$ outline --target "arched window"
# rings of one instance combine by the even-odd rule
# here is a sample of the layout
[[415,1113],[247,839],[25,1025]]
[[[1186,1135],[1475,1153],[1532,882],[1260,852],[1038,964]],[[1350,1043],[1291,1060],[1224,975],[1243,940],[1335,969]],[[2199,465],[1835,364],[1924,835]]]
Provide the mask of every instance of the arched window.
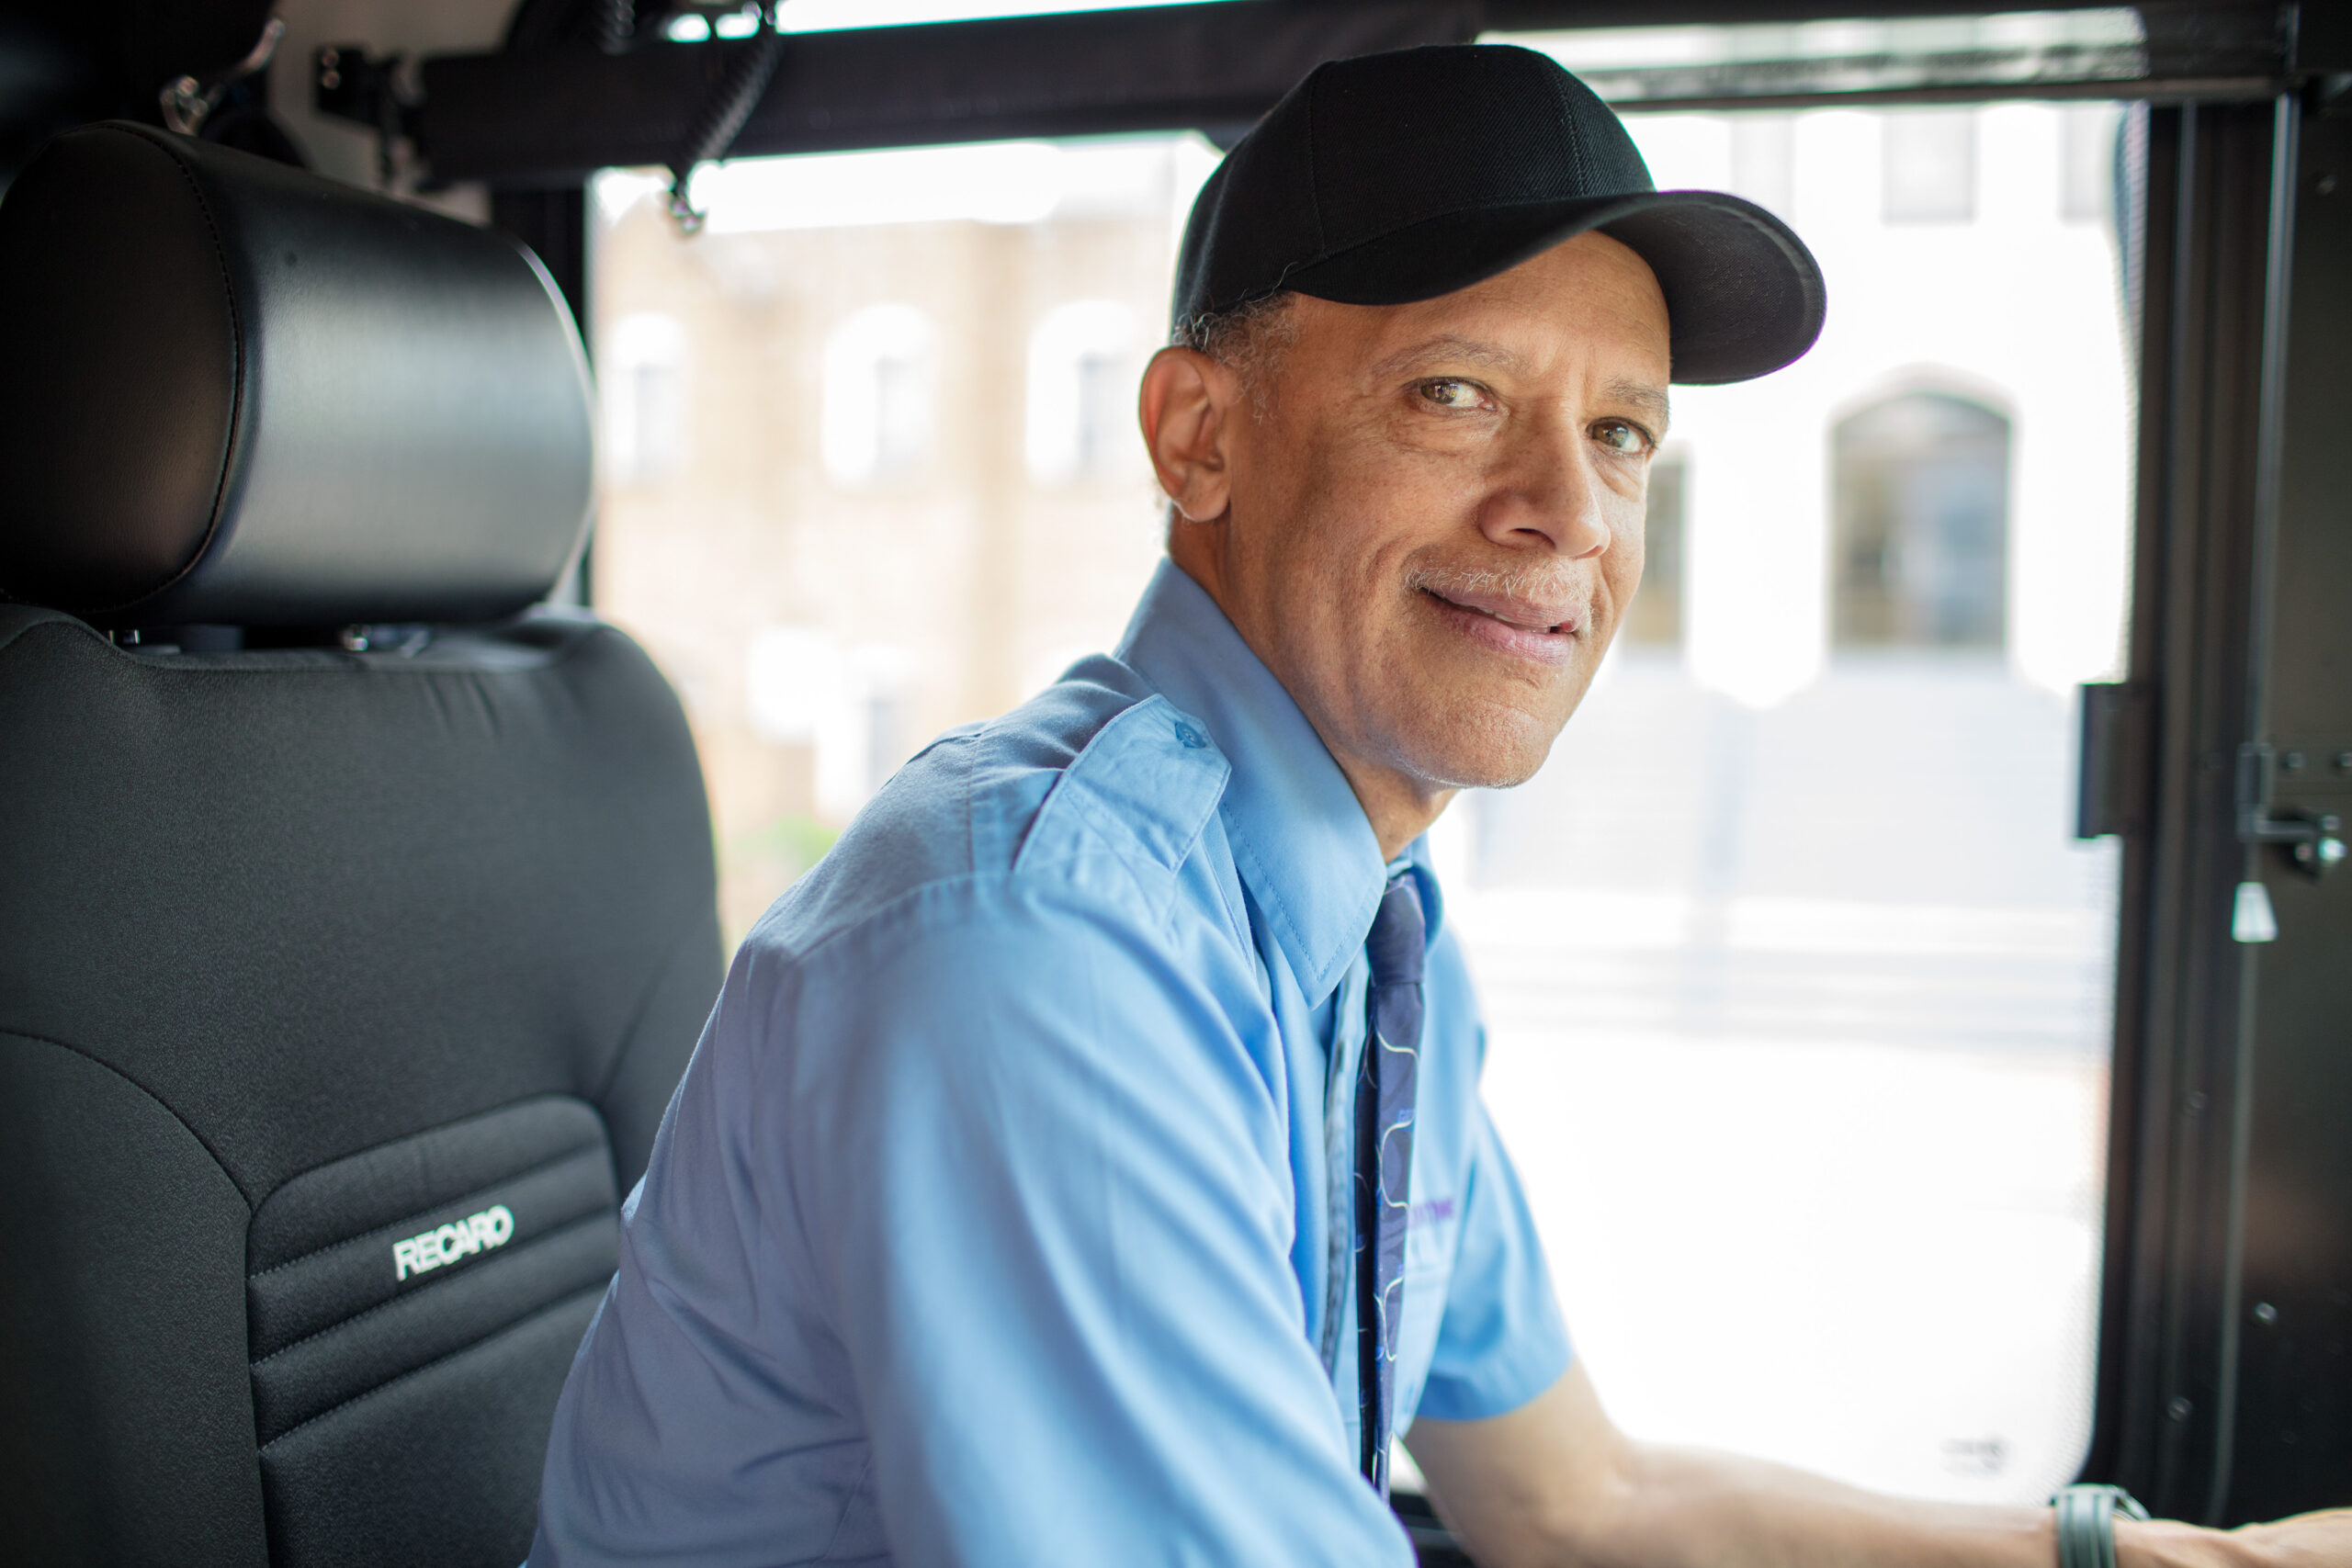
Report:
[[752,633],[746,653],[745,693],[748,717],[753,732],[775,744],[813,746],[815,801],[820,817],[837,824],[845,823],[884,783],[910,750],[907,729],[915,668],[911,655],[900,648],[875,643],[847,648],[824,627],[771,624]]
[[1999,648],[2004,637],[2010,422],[1979,403],[1944,393],[1919,391],[1896,396],[1861,410],[1838,423],[1833,434],[1835,544],[1834,639],[1840,648],[1923,647]]
[[603,348],[600,384],[605,405],[605,457],[609,473],[617,481],[641,483],[660,480],[676,470],[683,459],[685,430],[683,377],[686,333],[678,320],[657,312],[625,315],[616,321]]
[[1026,449],[1029,471],[1039,482],[1053,483],[1107,473],[1141,452],[1134,414],[1137,367],[1134,363],[1137,332],[1133,311],[1114,300],[1082,300],[1062,305],[1046,315],[1033,334],[1029,353]]
[[821,445],[827,471],[837,483],[856,486],[905,479],[928,464],[935,437],[937,334],[929,319],[910,305],[888,304],[867,308],[846,319],[831,334],[826,349]]

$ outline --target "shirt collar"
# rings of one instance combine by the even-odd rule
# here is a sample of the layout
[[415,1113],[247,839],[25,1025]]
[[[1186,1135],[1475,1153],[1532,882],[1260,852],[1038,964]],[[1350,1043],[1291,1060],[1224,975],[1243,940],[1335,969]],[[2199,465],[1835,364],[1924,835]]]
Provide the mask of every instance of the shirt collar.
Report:
[[[1238,872],[1300,984],[1309,1006],[1320,1005],[1363,946],[1388,874],[1369,821],[1341,771],[1285,688],[1251,649],[1210,595],[1172,562],[1162,559],[1130,623],[1116,655],[1177,705],[1204,724],[1233,769],[1221,807]],[[1426,861],[1425,848],[1418,841],[1408,853],[1419,865]]]

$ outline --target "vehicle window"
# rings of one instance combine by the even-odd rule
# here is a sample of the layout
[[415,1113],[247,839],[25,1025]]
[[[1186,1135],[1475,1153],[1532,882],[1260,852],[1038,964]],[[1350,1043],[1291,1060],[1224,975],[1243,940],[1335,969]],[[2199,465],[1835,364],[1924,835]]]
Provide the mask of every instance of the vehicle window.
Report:
[[711,786],[726,927],[731,942],[815,859],[896,766],[943,728],[1011,707],[1082,655],[1112,645],[1159,550],[1159,494],[1135,433],[1136,380],[1164,329],[1177,228],[1217,153],[1196,137],[1029,142],[740,162],[705,171],[695,188],[711,211],[706,232],[682,240],[659,200],[662,176],[610,171],[595,185],[594,315],[606,421],[594,566],[598,608],[639,637],[684,694]]
[[[1639,115],[1631,121],[1660,185],[1736,189],[1788,218],[1819,254],[1831,288],[1828,331],[1809,358],[1760,384],[1675,389],[1673,434],[1652,468],[1647,578],[1587,704],[1535,780],[1459,802],[1435,835],[1450,909],[1477,974],[1490,1026],[1487,1098],[1527,1180],[1573,1332],[1619,1420],[1641,1435],[1737,1448],[1910,1494],[2036,1502],[2074,1473],[2089,1435],[2110,1000],[2114,851],[2069,839],[2071,687],[2116,669],[2125,612],[2132,426],[2109,190],[2118,110],[2018,103],[1998,107]],[[648,173],[608,171],[595,185],[594,321],[606,423],[594,577],[598,608],[642,639],[684,693],[709,780],[730,939],[808,867],[895,767],[942,728],[1001,711],[1116,637],[1159,551],[1161,506],[1133,427],[1136,376],[1160,340],[1182,216],[1217,153],[1189,135],[744,161],[707,173],[707,231],[681,240]]]
[[2128,569],[2132,423],[2118,254],[2107,214],[2119,110],[2023,104],[1955,111],[1632,118],[1659,185],[1736,188],[1785,214],[1820,257],[1830,288],[1829,323],[1815,352],[1787,373],[1743,387],[1676,389],[1672,478],[1652,504],[1673,532],[1680,635],[1651,640],[1643,607],[1544,772],[1521,789],[1474,797],[1455,826],[1460,910],[1491,1020],[1487,1098],[1529,1182],[1572,1329],[1613,1413],[1636,1433],[1760,1453],[1908,1495],[2036,1503],[2076,1473],[2091,1428],[2110,1026],[2116,851],[2070,839],[2072,687],[2120,669]]

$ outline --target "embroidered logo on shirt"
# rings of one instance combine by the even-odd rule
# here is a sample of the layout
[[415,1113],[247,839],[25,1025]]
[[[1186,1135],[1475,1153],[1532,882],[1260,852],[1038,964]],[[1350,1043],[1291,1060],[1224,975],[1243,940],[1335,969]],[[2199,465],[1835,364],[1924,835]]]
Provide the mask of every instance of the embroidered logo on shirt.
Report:
[[1457,1200],[1452,1196],[1419,1201],[1411,1205],[1408,1225],[1406,1272],[1423,1277],[1434,1271],[1451,1271],[1454,1241],[1454,1222],[1459,1218]]
[[397,1281],[457,1261],[464,1257],[504,1245],[512,1235],[515,1222],[509,1207],[497,1203],[461,1221],[445,1224],[414,1236],[394,1242],[392,1248]]

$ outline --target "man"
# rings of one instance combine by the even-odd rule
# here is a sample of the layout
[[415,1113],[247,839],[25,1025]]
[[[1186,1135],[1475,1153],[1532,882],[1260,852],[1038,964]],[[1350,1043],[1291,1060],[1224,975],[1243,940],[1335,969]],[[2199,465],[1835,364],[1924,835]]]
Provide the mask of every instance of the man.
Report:
[[[1640,1447],[1613,1430],[1569,1348],[1517,1181],[1476,1096],[1481,1034],[1419,837],[1460,786],[1512,784],[1533,773],[1588,685],[1641,575],[1645,471],[1667,424],[1668,380],[1737,380],[1794,359],[1818,333],[1823,294],[1811,257],[1776,219],[1728,196],[1657,195],[1616,119],[1572,77],[1529,51],[1473,46],[1377,56],[1318,69],[1231,153],[1193,211],[1178,279],[1179,339],[1146,372],[1141,424],[1172,510],[1168,554],[1123,643],[1009,716],[949,734],[910,764],[744,944],[629,1209],[620,1270],[571,1373],[554,1425],[534,1562],[1403,1565],[1412,1553],[1385,1504],[1389,1435],[1402,1431],[1445,1513],[1484,1563],[2055,1562],[2052,1513],[1898,1504],[1758,1463]],[[2249,1561],[2268,1540],[2143,1525],[2120,1532],[2125,1562]]]

